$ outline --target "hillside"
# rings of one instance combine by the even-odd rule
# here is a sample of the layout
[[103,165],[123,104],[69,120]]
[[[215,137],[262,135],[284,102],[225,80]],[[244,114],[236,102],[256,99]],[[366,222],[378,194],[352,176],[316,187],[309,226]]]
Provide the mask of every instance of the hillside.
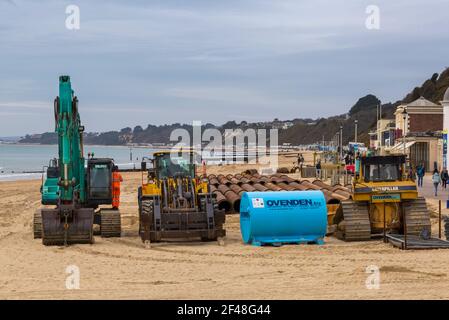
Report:
[[435,103],[439,103],[443,98],[444,94],[446,90],[449,86],[449,68],[448,68],[440,74],[436,73],[429,79],[424,82],[420,87],[416,87],[403,99],[403,103],[408,103],[413,101],[417,99],[422,96],[431,101]]
[[[358,141],[369,143],[369,137],[368,132],[376,127],[377,111],[377,106],[380,102],[375,96],[368,94],[367,96],[360,98],[347,114],[318,120],[315,125],[311,125],[297,124],[290,128],[280,132],[280,141],[295,144],[307,144],[317,142],[322,140],[324,135],[324,140],[330,140],[339,130],[340,126],[343,126],[343,136],[344,144],[354,140],[354,120],[358,119]],[[403,103],[409,103],[417,99],[422,96],[438,105],[443,98],[445,91],[449,86],[449,67],[440,74],[436,73],[434,74],[420,86],[416,87],[401,100],[393,103],[388,103],[382,104],[382,118],[386,119],[393,118],[393,114],[397,106]]]
[[[340,131],[340,126],[343,126],[343,137],[344,143],[354,140],[354,121],[358,119],[358,140],[367,143],[369,139],[368,132],[376,126],[377,111],[380,100],[373,95],[369,94],[367,96],[360,98],[350,110],[348,114],[327,118],[320,119],[313,125],[297,124],[290,128],[280,132],[280,142],[288,142],[296,145],[301,144],[309,144],[324,140],[332,140],[335,134]],[[390,103],[382,105],[382,118],[392,118],[395,106]]]
[[[348,113],[327,118],[311,119],[275,120],[268,122],[249,123],[245,121],[238,123],[230,121],[220,126],[209,124],[204,125],[201,129],[216,128],[223,133],[225,129],[240,129],[244,130],[248,128],[258,129],[279,128],[279,143],[290,143],[294,145],[305,144],[312,144],[323,140],[330,141],[339,130],[340,126],[343,126],[343,142],[347,143],[354,140],[354,121],[358,119],[358,141],[368,143],[369,139],[368,132],[376,127],[377,107],[381,102],[377,97],[370,93],[361,98],[349,109]],[[176,123],[174,124],[157,126],[149,124],[145,129],[139,125],[133,129],[128,127],[120,130],[100,133],[85,133],[84,140],[86,144],[109,145],[123,145],[128,143],[147,144],[170,144],[170,134],[176,129],[182,128],[192,133],[192,125]],[[445,91],[449,86],[449,68],[440,74],[435,73],[420,86],[416,87],[401,100],[393,103],[382,103],[382,118],[386,119],[393,118],[393,114],[397,106],[402,103],[408,103],[417,99],[422,96],[436,103],[441,101]],[[51,132],[37,135],[28,135],[21,139],[20,143],[57,144],[57,137],[55,133]]]

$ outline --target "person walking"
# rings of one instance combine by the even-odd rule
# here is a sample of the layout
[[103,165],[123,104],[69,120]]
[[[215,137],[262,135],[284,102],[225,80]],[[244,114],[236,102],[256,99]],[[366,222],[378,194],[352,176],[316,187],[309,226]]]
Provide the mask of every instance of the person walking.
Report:
[[443,169],[445,170],[442,170],[441,177],[442,189],[446,189],[448,180],[449,180],[449,174],[447,169]]
[[354,176],[357,177],[358,177],[359,173],[360,165],[360,156],[361,158],[360,152],[357,152],[355,156],[355,161],[354,172]]
[[422,187],[423,185],[423,180],[425,173],[425,169],[423,165],[421,164],[419,164],[416,168],[416,172],[418,179],[418,187]]
[[432,176],[432,181],[434,185],[435,195],[435,197],[439,195],[437,193],[438,191],[438,185],[440,184],[441,180],[440,174],[437,169],[435,169]]
[[317,179],[320,179],[321,177],[321,160],[318,160],[317,164],[316,165],[316,175]]
[[413,169],[412,165],[410,165],[408,174],[408,178],[412,180],[413,181],[415,181],[415,177],[416,175]]
[[304,161],[304,158],[302,154],[298,154],[297,161],[297,165],[300,169],[301,172],[302,170],[303,165]]

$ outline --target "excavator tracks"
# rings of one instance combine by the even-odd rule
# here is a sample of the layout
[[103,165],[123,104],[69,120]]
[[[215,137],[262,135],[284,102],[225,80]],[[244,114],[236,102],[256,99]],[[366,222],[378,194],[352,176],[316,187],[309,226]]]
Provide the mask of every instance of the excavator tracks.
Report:
[[368,205],[365,203],[356,203],[351,200],[342,201],[342,209],[344,220],[344,231],[339,237],[346,241],[365,241],[371,239],[371,229],[369,217]]
[[35,211],[33,218],[33,235],[34,239],[41,239],[42,237],[42,214],[40,209],[39,209]]
[[111,209],[101,209],[100,212],[101,222],[100,229],[101,237],[107,238],[110,237],[121,237],[121,218],[119,210]]
[[428,210],[425,198],[420,197],[415,200],[407,201],[403,202],[403,211],[405,216],[407,233],[409,235],[415,235],[420,236],[424,235],[431,236],[431,229],[430,214]]

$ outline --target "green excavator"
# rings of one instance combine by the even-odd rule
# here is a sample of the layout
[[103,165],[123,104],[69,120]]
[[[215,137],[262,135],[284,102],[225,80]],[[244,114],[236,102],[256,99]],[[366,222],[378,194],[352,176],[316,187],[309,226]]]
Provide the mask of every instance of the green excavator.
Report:
[[[119,237],[121,233],[121,221],[119,209],[112,207],[104,207],[112,204],[112,173],[114,166],[113,159],[105,158],[90,158],[86,160],[83,153],[83,136],[84,128],[81,124],[78,109],[78,100],[72,89],[69,76],[60,76],[59,81],[59,95],[54,102],[55,131],[58,135],[58,158],[53,160],[47,170],[47,177],[41,181],[42,204],[47,206],[36,211],[33,223],[34,238],[42,238],[43,245],[64,245],[80,243],[86,243],[90,244],[94,242],[94,224],[99,224],[99,233],[103,237]],[[56,206],[49,209],[48,205]]]

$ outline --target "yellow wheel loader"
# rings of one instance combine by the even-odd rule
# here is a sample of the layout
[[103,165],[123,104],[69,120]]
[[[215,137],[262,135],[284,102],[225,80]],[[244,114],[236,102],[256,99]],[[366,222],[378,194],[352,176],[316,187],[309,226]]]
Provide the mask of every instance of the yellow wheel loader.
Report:
[[[157,242],[164,239],[177,238],[198,238],[204,241],[217,240],[217,238],[226,236],[223,226],[225,219],[225,210],[219,210],[207,180],[196,177],[196,154],[191,151],[162,151],[153,154],[153,160],[145,159],[142,163],[142,185],[138,190],[139,216],[139,233],[143,242]],[[152,168],[146,169],[147,162],[152,162]]]
[[347,241],[357,241],[368,240],[373,237],[385,234],[399,234],[416,235],[428,239],[431,235],[430,215],[424,198],[419,197],[416,184],[406,172],[406,157],[402,155],[392,155],[388,156],[368,156],[358,158],[352,188],[351,199],[342,201],[340,209],[334,218],[334,222],[337,226],[336,236]]

